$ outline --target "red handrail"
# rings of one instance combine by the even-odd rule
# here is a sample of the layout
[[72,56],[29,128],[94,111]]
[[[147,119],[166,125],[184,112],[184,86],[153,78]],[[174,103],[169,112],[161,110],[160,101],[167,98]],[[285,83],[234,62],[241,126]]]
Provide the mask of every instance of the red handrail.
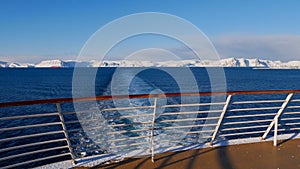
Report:
[[158,98],[167,97],[188,96],[203,96],[224,95],[230,95],[251,94],[277,94],[296,93],[300,93],[300,90],[259,90],[255,91],[237,91],[215,92],[201,92],[181,93],[177,93],[155,94],[145,94],[129,95],[107,96],[86,97],[76,98],[62,98],[54,99],[34,100],[30,100],[14,102],[8,102],[0,103],[0,108],[4,107],[21,106],[29,105],[42,104],[62,103],[65,102],[77,102],[84,101],[103,100],[122,99],[131,98],[129,99],[138,98]]

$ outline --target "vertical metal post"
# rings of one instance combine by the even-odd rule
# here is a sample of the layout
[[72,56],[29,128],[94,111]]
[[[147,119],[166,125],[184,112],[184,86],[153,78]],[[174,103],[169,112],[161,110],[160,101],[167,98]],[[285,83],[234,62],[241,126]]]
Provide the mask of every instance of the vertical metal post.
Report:
[[71,147],[70,139],[69,138],[66,127],[64,120],[64,119],[61,109],[60,103],[56,103],[56,105],[58,112],[61,123],[63,129],[64,135],[66,139],[68,148],[70,152],[72,160],[72,163],[75,164],[76,164],[74,153]]
[[278,122],[278,120],[280,116],[283,112],[286,107],[291,99],[293,95],[293,93],[290,93],[286,98],[281,107],[278,111],[273,120],[262,137],[262,140],[264,140],[274,125],[276,120],[277,120],[277,124]]
[[157,98],[154,98],[154,102],[153,107],[154,110],[153,111],[152,126],[151,131],[150,143],[151,159],[153,163],[154,161],[154,129],[156,114],[157,102]]
[[278,125],[278,119],[279,118],[275,119],[274,129],[274,133],[273,144],[275,146],[277,146],[277,139]]
[[211,147],[213,144],[213,142],[215,139],[221,125],[221,124],[226,112],[231,100],[232,95],[228,95],[228,96],[227,98],[221,114],[216,127],[211,140],[210,143]]

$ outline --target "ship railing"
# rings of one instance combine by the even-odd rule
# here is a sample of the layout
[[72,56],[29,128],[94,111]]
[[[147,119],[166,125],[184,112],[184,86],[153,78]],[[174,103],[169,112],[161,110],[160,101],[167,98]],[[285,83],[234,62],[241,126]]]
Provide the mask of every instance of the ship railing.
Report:
[[[126,135],[126,137],[115,137],[109,141],[111,150],[128,149],[131,147],[147,146],[154,162],[155,146],[158,143],[156,138],[167,133],[157,134],[157,131],[166,131],[172,130],[175,134],[196,135],[195,139],[194,144],[200,144],[199,137],[211,146],[217,143],[221,140],[227,140],[249,139],[255,137],[259,137],[263,140],[270,136],[273,140],[273,145],[277,146],[278,136],[288,133],[293,134],[298,134],[300,130],[300,90],[266,90],[262,91],[247,91],[213,92],[184,93],[145,94],[125,96],[104,96],[77,98],[66,98],[0,103],[0,132],[2,136],[0,136],[0,168],[12,168],[26,166],[36,166],[59,161],[71,159],[74,163],[87,153],[88,149],[82,150],[80,139],[88,139],[88,136],[81,134],[89,130],[95,130],[104,126],[97,126],[85,129],[80,124],[85,122],[92,123],[100,119],[94,118],[82,120],[67,117],[87,113],[93,114],[95,110],[89,110],[77,112],[73,111],[63,111],[62,108],[66,103],[71,103],[97,101],[108,101],[126,99],[150,99],[151,104],[147,105],[140,104],[140,106],[100,108],[101,114],[117,111],[143,110],[147,109],[149,113],[138,114],[134,113],[121,116],[111,116],[109,120],[131,119],[145,117],[145,121],[140,121],[136,122],[133,120],[129,123],[114,123],[108,124],[108,127],[119,129],[105,133],[108,135],[121,136],[127,133],[141,133],[138,135]],[[210,102],[186,103],[175,102],[162,105],[159,102],[161,98],[191,97],[210,98],[215,96],[224,96],[225,100],[218,102]],[[22,113],[23,110],[35,105],[50,105],[56,109],[54,112],[48,112],[30,114],[26,113]],[[197,107],[197,111],[176,111],[178,107]],[[93,152],[105,153],[102,148],[93,148]],[[125,126],[146,125],[142,128],[129,128]],[[190,118],[190,116],[181,116],[185,118],[172,118],[178,115],[197,115]],[[165,140],[161,139],[159,143],[173,141],[175,142],[179,140]],[[41,118],[52,119],[40,124]],[[163,113],[157,114],[157,109],[164,109]],[[173,124],[173,125],[160,126],[158,123]],[[100,145],[104,143],[95,141],[93,144]],[[158,116],[165,116],[159,121],[157,121]],[[188,129],[181,133],[182,129]],[[129,143],[128,140],[134,140]],[[15,107],[21,108],[16,110]]]

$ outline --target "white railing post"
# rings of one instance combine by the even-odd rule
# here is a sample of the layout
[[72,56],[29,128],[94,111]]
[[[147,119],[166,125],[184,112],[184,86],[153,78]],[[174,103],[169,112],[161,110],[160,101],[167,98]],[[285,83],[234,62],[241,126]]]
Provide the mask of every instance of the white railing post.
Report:
[[154,98],[153,111],[152,126],[151,131],[150,135],[151,134],[150,139],[150,143],[151,159],[153,163],[154,161],[154,128],[156,116],[157,100],[157,98]]
[[[262,140],[264,140],[274,125],[277,120],[277,124],[278,122],[278,120],[280,116],[283,112],[291,99],[293,95],[293,93],[290,93],[286,98],[281,107],[276,114],[274,118],[270,124],[262,137]],[[278,123],[277,126],[278,128]]]
[[277,140],[278,126],[278,119],[279,118],[275,119],[275,123],[274,126],[275,124],[274,128],[274,132],[273,145],[276,146],[277,146]]
[[68,135],[66,126],[65,124],[63,115],[61,109],[60,103],[56,103],[57,110],[59,115],[60,120],[63,130],[63,132],[67,142],[67,145],[71,155],[73,165],[74,164],[76,164],[74,153],[71,147],[71,145],[70,140]]
[[226,112],[231,100],[232,95],[228,95],[228,96],[227,98],[221,114],[215,129],[211,140],[210,143],[211,147],[213,145],[213,141],[214,141],[216,137],[220,127],[223,119],[224,117]]

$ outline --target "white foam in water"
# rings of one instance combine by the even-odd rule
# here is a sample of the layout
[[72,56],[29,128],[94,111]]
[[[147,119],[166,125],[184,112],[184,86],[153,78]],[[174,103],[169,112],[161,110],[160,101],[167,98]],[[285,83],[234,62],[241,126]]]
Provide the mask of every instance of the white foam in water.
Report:
[[[147,156],[151,155],[143,150],[138,150],[136,151],[132,151],[128,153],[112,154],[105,154],[88,157],[82,158],[78,160],[76,165],[72,164],[71,160],[63,161],[34,168],[37,169],[50,169],[67,168],[71,168],[77,166],[83,166],[90,167],[106,163],[122,161],[124,158],[131,157],[135,157],[149,155]],[[261,137],[256,137],[254,138],[250,138],[231,140],[225,140],[218,142],[213,145],[213,147],[225,146],[230,145],[236,145],[243,144],[256,143],[269,141],[273,141],[273,137],[269,137],[264,141],[261,140]],[[171,152],[188,150],[193,149],[207,148],[211,146],[207,142],[206,144],[187,146],[179,146],[161,149],[157,149],[155,150],[155,154],[159,154],[165,152]],[[278,136],[278,140],[290,139],[300,138],[300,133],[297,134],[293,133],[291,134],[286,134],[280,135]],[[271,147],[273,145],[270,145],[270,149]]]

